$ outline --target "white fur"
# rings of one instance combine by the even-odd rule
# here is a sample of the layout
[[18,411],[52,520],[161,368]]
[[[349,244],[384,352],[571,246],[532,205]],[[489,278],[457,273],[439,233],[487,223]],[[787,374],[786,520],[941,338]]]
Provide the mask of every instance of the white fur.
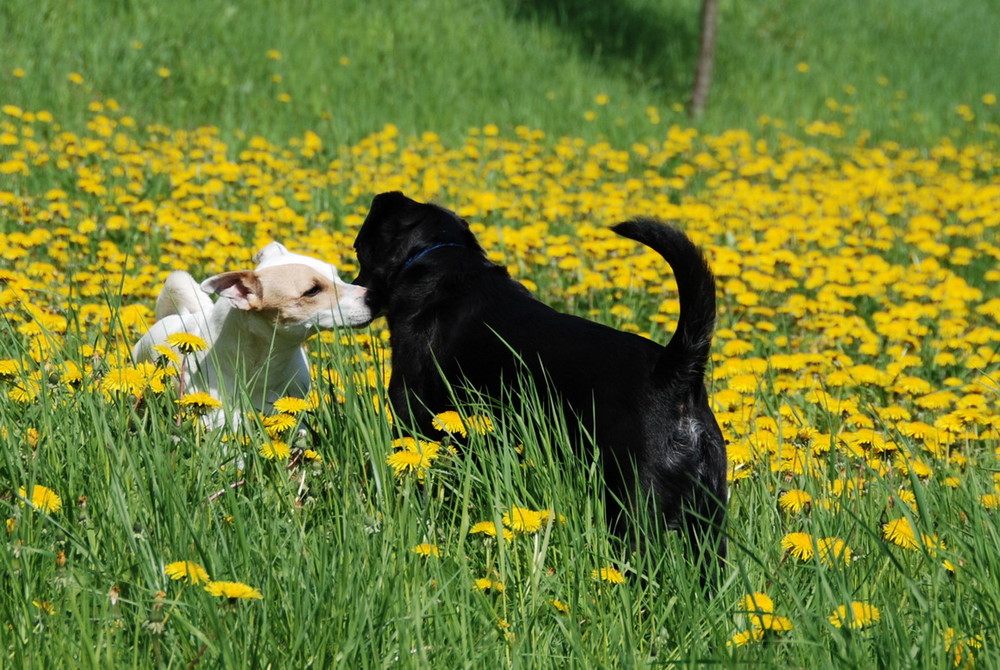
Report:
[[[168,276],[156,302],[156,322],[132,349],[134,362],[154,360],[159,356],[153,347],[164,344],[169,335],[183,332],[197,335],[208,343],[208,350],[186,355],[178,382],[183,393],[206,392],[223,402],[223,409],[205,417],[211,427],[239,423],[239,410],[245,400],[256,410],[270,412],[276,399],[287,396],[304,397],[312,384],[303,344],[317,329],[328,330],[340,326],[365,326],[373,317],[366,303],[366,289],[342,282],[334,266],[311,257],[293,253],[279,243],[272,242],[255,255],[256,270],[219,274],[198,284],[189,273],[178,271]],[[214,304],[207,294],[221,296]]]

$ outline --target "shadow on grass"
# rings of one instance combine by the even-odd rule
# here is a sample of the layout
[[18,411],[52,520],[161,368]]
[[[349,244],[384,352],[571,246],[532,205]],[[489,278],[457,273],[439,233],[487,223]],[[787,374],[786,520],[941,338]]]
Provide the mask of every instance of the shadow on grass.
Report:
[[579,52],[613,74],[626,77],[631,83],[672,94],[686,94],[689,88],[698,51],[699,8],[693,3],[684,3],[691,7],[641,0],[621,0],[614,2],[595,2],[591,0],[505,0],[515,19],[553,26],[568,37]]

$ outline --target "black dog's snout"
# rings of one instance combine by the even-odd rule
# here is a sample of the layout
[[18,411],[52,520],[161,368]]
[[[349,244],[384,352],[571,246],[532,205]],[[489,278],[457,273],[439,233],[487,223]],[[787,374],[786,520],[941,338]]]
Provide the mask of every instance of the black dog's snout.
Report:
[[[373,317],[381,316],[383,312],[384,303],[381,291],[366,287],[365,303],[371,312]],[[357,281],[353,283],[360,285]]]
[[384,305],[383,291],[372,285],[378,282],[372,282],[370,277],[363,268],[350,284],[366,288],[365,303],[371,312],[373,317],[381,316]]

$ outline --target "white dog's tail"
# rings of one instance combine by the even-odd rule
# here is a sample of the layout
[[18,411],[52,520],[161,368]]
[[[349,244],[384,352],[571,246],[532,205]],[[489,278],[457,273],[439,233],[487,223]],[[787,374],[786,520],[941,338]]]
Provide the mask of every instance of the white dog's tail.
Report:
[[155,317],[157,321],[174,314],[180,315],[185,313],[198,314],[210,311],[213,305],[212,300],[200,289],[199,284],[190,274],[184,271],[175,271],[168,276],[156,300],[155,309]]

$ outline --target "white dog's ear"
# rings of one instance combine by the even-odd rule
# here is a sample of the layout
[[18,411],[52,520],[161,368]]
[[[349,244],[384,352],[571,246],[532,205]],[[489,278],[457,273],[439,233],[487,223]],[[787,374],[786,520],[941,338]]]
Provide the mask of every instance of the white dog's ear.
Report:
[[259,265],[275,257],[288,254],[291,252],[281,243],[275,241],[270,243],[261,249],[252,257],[252,261]]
[[246,270],[222,273],[209,278],[202,282],[200,286],[202,291],[228,299],[233,306],[242,310],[251,310],[260,307],[262,296],[262,289],[259,279],[253,271]]

